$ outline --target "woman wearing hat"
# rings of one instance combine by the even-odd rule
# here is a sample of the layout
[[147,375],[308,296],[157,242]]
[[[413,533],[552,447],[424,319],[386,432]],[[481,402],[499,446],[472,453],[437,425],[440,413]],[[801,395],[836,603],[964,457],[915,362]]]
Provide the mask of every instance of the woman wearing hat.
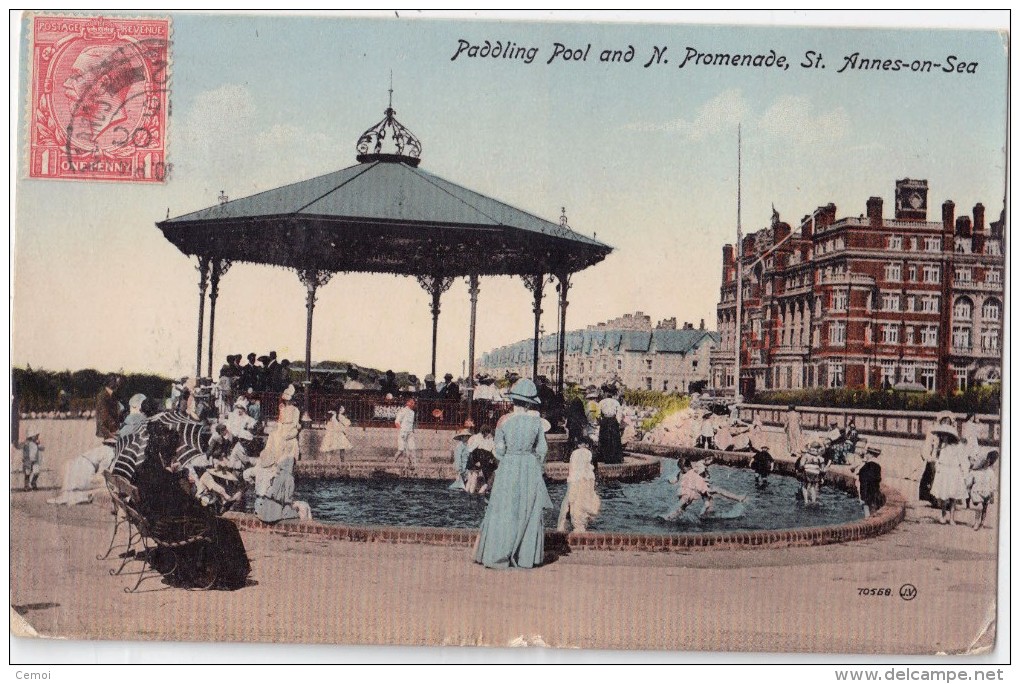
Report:
[[537,388],[530,379],[520,379],[513,386],[508,395],[514,405],[513,412],[498,425],[495,432],[495,456],[500,461],[482,524],[474,560],[490,568],[530,568],[541,564],[544,551],[543,509],[553,507],[543,479],[543,464],[548,450],[541,417],[528,409],[537,409],[540,404]]
[[967,480],[969,475],[970,463],[965,446],[959,443],[958,433],[952,425],[940,424],[931,429],[940,439],[942,445],[938,452],[935,464],[935,472],[930,491],[931,496],[941,502],[941,524],[955,524],[955,504],[968,498]]
[[264,522],[274,522],[285,519],[311,517],[307,503],[293,501],[294,482],[293,465],[299,454],[300,413],[293,401],[295,389],[291,384],[281,395],[278,423],[276,430],[268,437],[266,446],[261,453],[257,465],[245,473],[247,478],[254,478],[256,499],[253,512]]
[[953,421],[952,412],[944,411],[937,414],[934,423],[926,435],[921,451],[920,458],[908,479],[918,481],[918,495],[919,501],[925,501],[934,507],[939,507],[939,501],[930,494],[936,471],[936,462],[940,451],[946,443],[939,434],[939,430],[946,426],[951,426]]

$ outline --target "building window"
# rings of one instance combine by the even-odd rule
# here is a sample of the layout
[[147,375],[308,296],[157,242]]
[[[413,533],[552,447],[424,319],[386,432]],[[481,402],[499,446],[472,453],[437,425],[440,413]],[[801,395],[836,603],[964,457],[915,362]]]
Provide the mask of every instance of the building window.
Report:
[[895,361],[891,360],[882,360],[881,363],[882,385],[886,388],[890,388],[896,383],[896,368]]
[[832,292],[832,309],[838,311],[844,311],[847,309],[848,301],[848,292],[841,290]]
[[1001,282],[1001,272],[997,269],[987,269],[985,276],[985,281],[988,283],[997,283]]
[[663,380],[663,384],[662,391],[664,392],[668,391],[668,378],[667,380]]
[[986,255],[995,256],[1001,256],[1001,243],[997,240],[988,240],[985,245],[985,249],[984,250]]
[[653,363],[653,359],[647,359],[646,362],[646,366],[647,370],[652,370]]
[[913,252],[918,250],[918,240],[916,237],[912,237],[911,239],[910,237],[910,248]]
[[829,327],[830,337],[830,344],[834,345],[839,344],[844,344],[846,340],[846,324],[843,322],[832,322]]
[[902,250],[903,243],[902,240],[902,236],[894,235],[889,236],[887,241],[888,249],[898,251]]
[[987,299],[982,308],[982,317],[986,320],[996,321],[1000,320],[1001,314],[1001,304],[995,299]]
[[882,325],[881,328],[882,337],[881,341],[885,344],[895,344],[899,342],[899,326],[894,324],[889,325]]
[[617,359],[617,370],[622,370],[622,359]]
[[987,351],[999,351],[999,330],[995,327],[982,328],[982,350]]
[[962,392],[966,391],[969,385],[969,373],[966,367],[958,367],[954,366],[953,369],[956,382],[956,387],[957,391]]
[[923,326],[921,329],[921,342],[922,346],[931,347],[937,346],[938,330],[937,326]]
[[912,282],[917,280],[917,267],[913,265],[908,267],[908,281]]
[[652,378],[650,377],[646,377],[646,389],[648,390],[652,390]]
[[924,362],[921,366],[921,384],[925,387],[927,391],[935,391],[935,385],[936,367],[934,362]]
[[900,311],[900,295],[895,293],[882,293],[882,311],[893,311],[897,312]]
[[923,282],[928,283],[936,284],[940,283],[941,271],[940,266],[930,264],[923,267]]
[[973,308],[971,300],[965,296],[957,299],[956,303],[954,304],[953,315],[955,319],[970,320],[973,312]]
[[906,383],[916,383],[915,366],[913,362],[905,361],[900,365],[901,378],[901,382]]
[[842,387],[844,384],[844,378],[843,371],[844,367],[842,362],[834,363],[830,362],[828,365],[828,387]]
[[885,280],[887,281],[898,282],[902,280],[902,267],[900,263],[889,263],[884,266],[885,274]]
[[971,347],[971,328],[968,326],[954,326],[953,331],[953,349],[969,351]]
[[972,279],[972,269],[969,267],[957,267],[955,270],[955,279],[960,282],[970,282]]
[[692,369],[697,369],[698,367],[698,361],[699,360],[695,359],[693,360],[692,361]]
[[913,326],[905,326],[904,343],[912,346],[914,344],[915,330]]
[[928,295],[930,296],[924,296],[921,301],[922,306],[921,310],[925,313],[934,313],[939,311],[939,296]]
[[917,309],[916,304],[917,297],[912,295],[907,295],[905,298],[905,312],[913,312]]
[[930,252],[938,252],[942,251],[942,242],[941,238],[937,237],[925,237],[925,251]]

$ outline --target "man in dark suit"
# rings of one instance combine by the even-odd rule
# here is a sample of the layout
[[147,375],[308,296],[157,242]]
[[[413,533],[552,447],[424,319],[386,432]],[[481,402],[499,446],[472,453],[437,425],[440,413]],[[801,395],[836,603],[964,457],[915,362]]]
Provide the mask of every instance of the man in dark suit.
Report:
[[111,373],[95,400],[96,435],[105,443],[115,443],[117,434],[120,427],[120,407],[115,394],[121,383],[120,377]]

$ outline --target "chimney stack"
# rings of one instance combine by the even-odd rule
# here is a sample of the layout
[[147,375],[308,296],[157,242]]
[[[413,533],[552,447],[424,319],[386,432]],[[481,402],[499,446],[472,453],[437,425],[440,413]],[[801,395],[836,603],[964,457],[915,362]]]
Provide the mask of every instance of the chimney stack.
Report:
[[971,237],[971,218],[966,216],[957,217],[955,224],[956,230],[956,235],[960,237],[967,238]]
[[700,321],[699,330],[704,331],[705,329],[705,320],[703,317]]
[[881,197],[872,196],[868,199],[866,204],[867,208],[867,216],[869,220],[869,224],[873,227],[879,227],[882,223],[883,201]]
[[943,232],[948,233],[952,233],[954,225],[955,205],[951,200],[947,200],[943,203],[942,208]]
[[985,227],[985,209],[982,203],[978,203],[973,208],[973,229],[974,233],[979,234],[984,233]]

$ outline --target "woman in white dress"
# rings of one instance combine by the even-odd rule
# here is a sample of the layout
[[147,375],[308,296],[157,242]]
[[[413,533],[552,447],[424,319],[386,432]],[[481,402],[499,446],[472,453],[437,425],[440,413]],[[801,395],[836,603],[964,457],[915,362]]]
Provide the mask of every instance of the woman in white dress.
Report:
[[292,401],[296,389],[291,384],[281,396],[277,427],[269,436],[256,466],[245,472],[246,479],[254,479],[256,500],[253,511],[264,523],[294,518],[311,519],[311,510],[307,503],[293,500],[294,485],[293,466],[299,454],[300,411]]
[[351,420],[345,416],[345,407],[340,406],[338,411],[329,411],[330,419],[326,422],[324,438],[320,446],[320,452],[327,460],[331,460],[336,453],[338,461],[342,462],[345,452],[352,447],[347,431],[351,426]]
[[968,496],[967,482],[970,466],[966,445],[960,443],[956,429],[951,425],[940,424],[932,428],[932,432],[937,433],[945,444],[938,453],[935,465],[935,473],[931,488],[931,496],[941,502],[941,524],[955,524],[955,510],[957,502],[966,500]]

